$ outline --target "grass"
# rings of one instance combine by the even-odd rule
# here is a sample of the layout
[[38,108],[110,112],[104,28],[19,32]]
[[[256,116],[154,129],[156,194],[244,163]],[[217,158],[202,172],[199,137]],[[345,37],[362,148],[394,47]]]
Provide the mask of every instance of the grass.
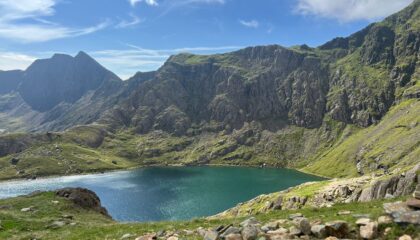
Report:
[[[55,196],[53,192],[48,192],[29,197],[25,196],[9,199],[0,200],[0,206],[3,206],[0,215],[1,225],[3,228],[0,232],[0,239],[76,239],[120,239],[123,235],[128,233],[136,236],[140,236],[152,232],[156,232],[160,230],[179,232],[182,239],[202,239],[197,235],[186,236],[183,230],[194,230],[200,227],[208,228],[223,225],[233,224],[237,225],[247,217],[233,218],[220,218],[215,220],[205,219],[194,219],[190,221],[145,223],[121,223],[115,222],[95,212],[80,208],[65,199]],[[299,212],[303,214],[311,220],[316,220],[320,219],[324,222],[335,220],[341,220],[348,221],[353,227],[356,220],[352,215],[338,215],[338,211],[348,210],[355,214],[369,214],[373,220],[384,214],[382,204],[390,200],[365,203],[337,204],[330,208],[306,208],[298,210],[276,211],[260,214],[253,215],[260,221],[264,223],[281,219],[287,219],[289,214]],[[411,226],[405,227],[399,226],[392,224],[392,233],[388,239],[391,239],[404,233],[413,235],[420,234],[420,229]],[[51,229],[47,227],[54,221],[62,219],[62,215],[69,215],[73,216],[73,220],[69,221],[77,224],[73,226],[69,224],[57,229]],[[34,208],[34,212],[22,212],[19,210],[30,206]],[[58,204],[53,203],[58,200]],[[379,226],[383,228],[387,226]]]
[[374,172],[377,168],[369,168],[369,165],[380,159],[381,163],[391,166],[391,169],[401,168],[416,164],[418,160],[416,156],[419,150],[419,142],[420,128],[418,115],[420,115],[420,102],[416,99],[410,99],[402,102],[392,108],[379,124],[370,127],[365,129],[359,129],[353,134],[345,138],[323,154],[319,156],[310,164],[302,169],[304,171],[331,177],[337,177],[356,176],[356,162],[359,158],[365,164],[364,172]]

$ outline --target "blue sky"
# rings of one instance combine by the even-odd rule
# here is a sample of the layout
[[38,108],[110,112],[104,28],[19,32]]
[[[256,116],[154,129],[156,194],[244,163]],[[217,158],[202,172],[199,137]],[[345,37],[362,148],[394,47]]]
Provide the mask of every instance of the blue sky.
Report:
[[337,36],[346,36],[407,6],[413,0],[18,0],[0,0],[0,70],[25,69],[35,58],[46,58],[57,52],[75,55],[80,49],[88,53],[109,69],[125,79],[139,71],[156,70],[170,55],[182,52],[204,54],[225,52],[248,46],[272,44],[287,46],[302,44],[317,46]]

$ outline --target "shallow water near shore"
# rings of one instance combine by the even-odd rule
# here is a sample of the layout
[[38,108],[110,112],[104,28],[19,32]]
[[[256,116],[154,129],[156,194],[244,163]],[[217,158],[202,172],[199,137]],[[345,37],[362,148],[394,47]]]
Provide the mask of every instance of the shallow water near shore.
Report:
[[280,191],[305,182],[322,180],[322,178],[288,169],[276,169],[266,168],[262,169],[242,167],[155,167],[99,174],[48,178],[28,181],[20,180],[0,183],[0,198],[6,198],[30,193],[39,190],[43,191],[57,189],[65,187],[83,187],[95,191],[102,201],[102,205],[106,207],[113,218],[119,221],[149,221],[182,220],[213,215],[232,207],[241,202],[249,200],[261,194]]

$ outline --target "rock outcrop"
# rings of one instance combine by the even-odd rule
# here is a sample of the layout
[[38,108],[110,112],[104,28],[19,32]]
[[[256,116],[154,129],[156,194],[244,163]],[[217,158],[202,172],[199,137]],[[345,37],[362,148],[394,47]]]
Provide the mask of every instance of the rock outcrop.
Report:
[[61,197],[66,198],[73,202],[76,205],[83,208],[95,211],[110,218],[111,218],[107,211],[103,206],[102,208],[101,202],[98,196],[94,192],[87,189],[81,188],[65,188],[56,191],[56,195]]

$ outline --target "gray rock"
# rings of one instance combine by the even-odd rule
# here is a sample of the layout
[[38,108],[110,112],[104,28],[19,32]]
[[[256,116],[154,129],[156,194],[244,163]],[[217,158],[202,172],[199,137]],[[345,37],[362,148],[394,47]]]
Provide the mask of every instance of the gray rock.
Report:
[[406,203],[404,203],[400,201],[392,203],[386,203],[384,204],[384,208],[385,212],[389,214],[393,217],[393,221],[397,223],[408,224],[419,224],[420,222],[420,211],[415,211],[409,208]]
[[313,225],[311,228],[311,233],[316,237],[321,239],[322,238],[328,237],[327,236],[326,226],[321,224],[317,225]]
[[380,216],[378,219],[378,224],[389,224],[393,222],[393,220],[390,216],[386,216],[386,215],[384,216]]
[[418,210],[420,209],[420,199],[412,198],[414,199],[410,199],[406,202],[407,206],[413,209]]
[[330,236],[340,238],[344,238],[348,237],[349,233],[349,227],[347,222],[343,221],[333,221],[325,224],[326,226],[327,235]]
[[217,240],[219,236],[219,233],[216,231],[206,231],[204,236],[204,240]]
[[370,222],[360,227],[360,237],[364,239],[373,239],[377,237],[378,231],[378,223],[376,222]]
[[261,229],[266,232],[269,231],[275,230],[279,227],[279,223],[276,221],[272,222],[270,222],[264,225]]
[[303,214],[301,213],[294,213],[296,214],[291,214],[289,215],[289,219],[292,220],[299,217],[303,217]]
[[371,222],[371,219],[367,218],[361,218],[356,221],[356,225],[360,226],[364,226]]
[[49,228],[55,229],[60,228],[66,225],[66,222],[60,221],[55,221],[51,223],[48,227]]
[[241,233],[243,238],[243,240],[256,240],[259,232],[257,227],[254,225],[247,225],[242,229]]
[[350,211],[344,210],[346,211],[340,211],[339,210],[338,215],[350,215],[351,213],[351,211]]
[[15,165],[17,165],[19,163],[20,159],[18,158],[14,158],[16,157],[12,158],[10,161],[10,164]]
[[253,217],[251,217],[240,223],[240,226],[244,227],[250,225],[256,225],[261,224]]
[[414,192],[413,193],[413,197],[417,199],[420,199],[420,183],[418,183]]
[[402,235],[404,236],[401,236],[397,239],[400,240],[412,240],[411,236],[407,235]]
[[231,233],[233,234],[229,234],[223,238],[226,240],[242,240],[242,238],[241,234],[237,234],[237,233],[235,234]]
[[289,229],[289,234],[292,235],[297,236],[302,234],[302,231],[300,229],[295,226],[291,226]]
[[274,201],[272,209],[277,210],[281,210],[283,205],[283,196],[280,196]]
[[267,234],[270,235],[283,235],[289,232],[288,229],[282,227],[280,228],[272,231],[268,231]]
[[308,235],[311,233],[311,227],[310,223],[308,219],[303,217],[298,217],[300,218],[295,218],[293,221],[295,225],[303,234]]
[[234,234],[238,234],[240,233],[240,229],[236,227],[231,226],[228,228],[220,235],[222,238],[228,236],[226,235]]

